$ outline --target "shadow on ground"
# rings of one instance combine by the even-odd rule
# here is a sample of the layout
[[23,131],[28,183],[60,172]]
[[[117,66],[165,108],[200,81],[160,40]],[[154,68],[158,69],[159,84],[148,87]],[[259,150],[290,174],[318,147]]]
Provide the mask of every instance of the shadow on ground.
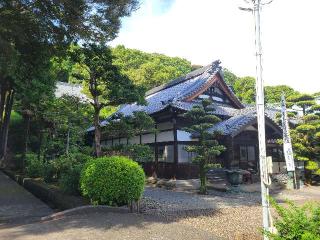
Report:
[[54,220],[16,226],[9,226],[0,230],[0,239],[24,240],[61,239],[140,239],[178,239],[222,239],[213,236],[209,233],[177,222],[172,219],[166,219],[162,217],[124,212],[111,212],[107,210],[97,209],[90,209],[92,210],[81,211],[73,215]]

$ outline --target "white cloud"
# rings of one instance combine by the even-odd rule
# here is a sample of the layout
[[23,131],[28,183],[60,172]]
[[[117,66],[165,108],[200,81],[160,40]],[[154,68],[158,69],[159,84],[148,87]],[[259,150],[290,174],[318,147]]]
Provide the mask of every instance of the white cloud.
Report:
[[[244,5],[242,0],[176,0],[172,6],[163,14],[154,14],[154,8],[159,0],[146,0],[138,11],[124,21],[124,27],[120,32],[119,37],[113,41],[112,45],[123,44],[127,47],[140,49],[149,52],[157,52],[172,56],[184,57],[193,63],[205,65],[216,59],[220,59],[223,65],[240,76],[255,75],[254,38],[253,32],[254,28],[252,15],[247,12],[240,11],[237,6]],[[276,0],[271,4],[265,7],[262,14],[262,35],[264,58],[264,76],[266,85],[287,84],[301,91],[310,92],[320,91],[320,80],[317,74],[317,61],[320,55],[320,34],[317,26],[320,21],[320,16],[318,12],[320,5],[320,0]]]

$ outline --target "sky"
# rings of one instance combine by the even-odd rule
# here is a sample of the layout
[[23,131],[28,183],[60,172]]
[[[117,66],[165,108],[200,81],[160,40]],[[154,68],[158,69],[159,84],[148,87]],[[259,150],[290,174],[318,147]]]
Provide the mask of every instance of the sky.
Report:
[[[133,48],[148,52],[155,52],[185,58],[193,64],[206,65],[217,59],[221,60],[221,65],[227,68],[239,76],[255,76],[254,20],[251,13],[239,10],[238,7],[249,7],[243,0],[143,0],[139,9],[129,17],[124,19],[118,37],[112,42],[112,46],[122,44],[129,48]],[[320,92],[320,78],[318,74],[320,53],[320,16],[319,12],[320,6],[320,0],[275,0],[270,4],[264,6],[261,15],[261,21],[264,77],[265,85],[288,85],[302,92],[311,93]]]

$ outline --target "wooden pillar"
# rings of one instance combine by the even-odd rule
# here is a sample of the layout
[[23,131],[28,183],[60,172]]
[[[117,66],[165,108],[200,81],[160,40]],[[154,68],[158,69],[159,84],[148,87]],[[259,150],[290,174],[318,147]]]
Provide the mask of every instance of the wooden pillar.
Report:
[[178,147],[177,130],[177,123],[176,116],[174,116],[173,121],[173,126],[174,142],[173,146],[174,156],[174,176],[172,177],[176,178],[178,173]]
[[158,149],[157,134],[157,124],[155,124],[155,128],[156,132],[155,130],[154,146],[154,154],[155,156],[154,169],[155,174],[158,175]]
[[[231,135],[231,150],[232,162],[234,162],[234,154],[235,156],[234,151],[235,151],[234,146],[234,139]],[[230,166],[229,167],[230,169]]]

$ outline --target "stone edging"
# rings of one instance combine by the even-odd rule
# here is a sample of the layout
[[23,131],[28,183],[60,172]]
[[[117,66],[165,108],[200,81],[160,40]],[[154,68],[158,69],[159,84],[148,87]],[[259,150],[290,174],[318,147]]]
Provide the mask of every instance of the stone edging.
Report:
[[84,198],[80,196],[74,196],[66,194],[59,190],[51,188],[46,184],[41,181],[30,178],[26,178],[22,175],[18,175],[13,172],[8,170],[2,169],[3,172],[12,179],[22,186],[31,193],[35,196],[51,206],[51,207],[56,208],[60,210],[63,210],[75,208],[82,206],[88,205],[90,204],[89,200]]
[[52,214],[41,218],[41,221],[47,221],[59,219],[68,216],[76,215],[79,213],[88,213],[97,211],[102,212],[107,211],[105,212],[122,213],[130,213],[129,209],[125,207],[113,207],[101,205],[92,206],[94,205],[89,205],[87,206],[82,206],[70,209]]

